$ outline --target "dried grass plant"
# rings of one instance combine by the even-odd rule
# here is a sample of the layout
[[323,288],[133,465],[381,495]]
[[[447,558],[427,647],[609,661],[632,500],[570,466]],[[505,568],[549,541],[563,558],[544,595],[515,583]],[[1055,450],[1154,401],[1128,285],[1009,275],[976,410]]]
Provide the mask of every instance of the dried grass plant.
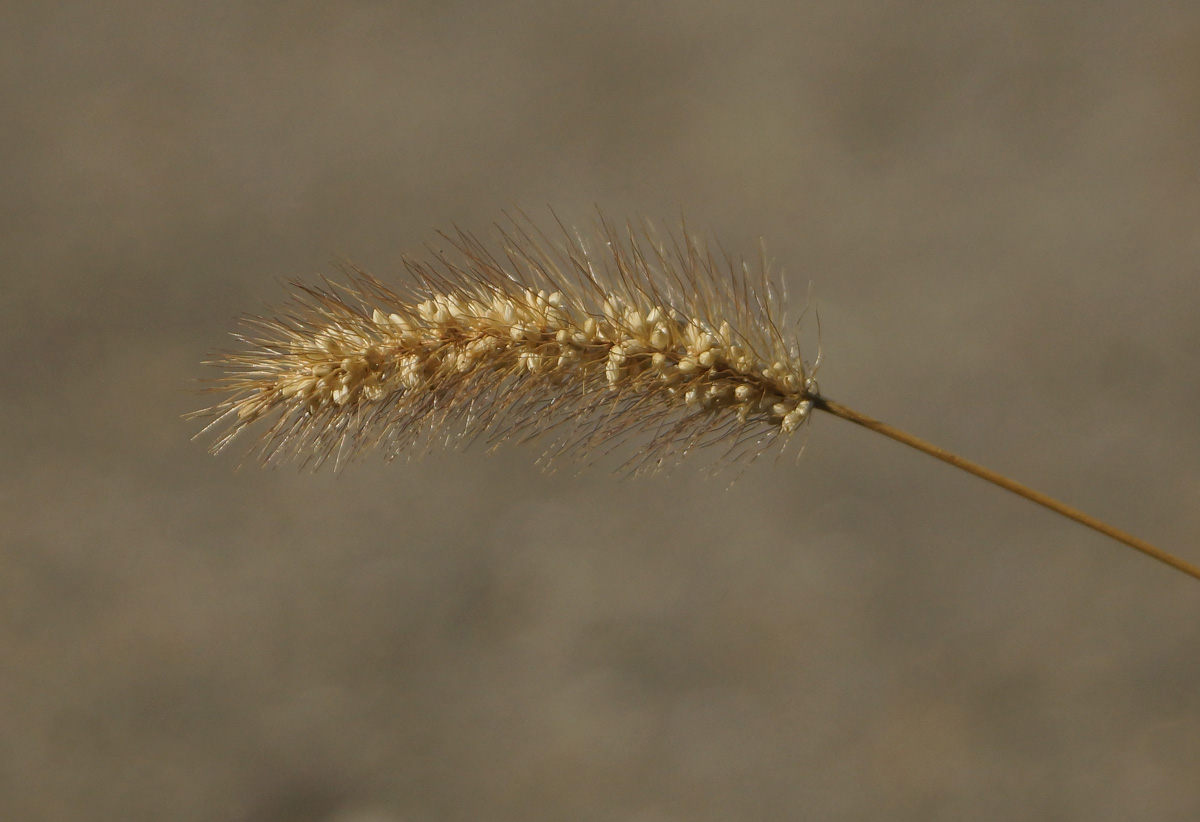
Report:
[[559,223],[552,239],[522,215],[502,226],[497,252],[463,231],[441,235],[451,252],[431,250],[428,261],[406,260],[414,285],[397,291],[362,271],[349,268],[341,285],[294,283],[295,297],[276,317],[247,317],[242,350],[225,354],[214,363],[225,372],[209,387],[224,398],[195,415],[212,419],[204,432],[217,432],[212,451],[219,452],[246,428],[260,429],[254,450],[263,463],[291,457],[315,467],[332,458],[337,464],[373,446],[391,456],[481,436],[494,445],[509,439],[545,441],[547,459],[590,456],[627,447],[629,471],[652,471],[702,448],[717,448],[719,462],[741,464],[794,436],[818,410],[885,435],[1061,514],[1200,580],[1200,568],[1030,488],[824,397],[815,380],[819,359],[810,366],[801,357],[794,323],[788,322],[784,297],[761,258],[752,265],[721,252],[686,231],[660,238],[647,223],[618,226],[600,217],[591,233],[574,233]]

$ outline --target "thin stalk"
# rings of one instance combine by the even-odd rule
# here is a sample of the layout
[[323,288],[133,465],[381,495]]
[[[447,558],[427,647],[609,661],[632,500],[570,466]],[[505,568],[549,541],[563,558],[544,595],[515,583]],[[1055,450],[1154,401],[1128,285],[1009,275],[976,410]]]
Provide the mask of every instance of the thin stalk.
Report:
[[829,399],[817,396],[812,398],[813,407],[902,443],[978,477],[1081,524],[1143,553],[1200,581],[1200,568],[1145,541],[1007,477],[880,421],[876,420]]

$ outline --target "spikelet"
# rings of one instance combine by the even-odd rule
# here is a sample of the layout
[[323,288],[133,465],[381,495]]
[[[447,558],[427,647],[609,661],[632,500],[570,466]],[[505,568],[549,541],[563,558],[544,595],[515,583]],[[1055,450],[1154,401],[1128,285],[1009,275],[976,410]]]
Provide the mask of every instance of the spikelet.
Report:
[[206,431],[218,431],[212,451],[221,451],[245,428],[259,429],[256,451],[264,462],[291,456],[317,466],[332,456],[339,462],[375,445],[390,457],[446,441],[481,436],[494,444],[510,438],[548,440],[547,455],[584,457],[631,443],[630,471],[652,470],[705,445],[721,445],[726,460],[741,460],[796,432],[808,417],[817,387],[783,315],[782,301],[761,260],[755,266],[711,251],[707,243],[684,232],[660,242],[648,224],[617,226],[600,217],[591,235],[573,234],[561,225],[553,241],[521,216],[500,229],[498,254],[466,232],[443,236],[453,251],[432,252],[429,261],[405,261],[415,285],[397,291],[362,271],[348,270],[345,284],[295,285],[295,298],[277,318],[246,318],[252,333],[236,335],[248,346],[213,362],[225,372],[211,387],[225,398],[195,415],[213,418]]

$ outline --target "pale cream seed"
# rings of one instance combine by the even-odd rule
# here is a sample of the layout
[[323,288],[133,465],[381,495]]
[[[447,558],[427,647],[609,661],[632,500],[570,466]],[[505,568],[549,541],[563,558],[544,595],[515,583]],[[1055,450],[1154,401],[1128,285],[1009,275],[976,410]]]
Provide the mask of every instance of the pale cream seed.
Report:
[[671,340],[671,336],[664,323],[658,321],[649,335],[649,347],[659,350],[664,349],[670,345]]
[[781,422],[781,430],[787,434],[792,434],[797,430],[807,417],[811,409],[812,405],[810,401],[803,401],[797,405],[797,407],[784,416]]

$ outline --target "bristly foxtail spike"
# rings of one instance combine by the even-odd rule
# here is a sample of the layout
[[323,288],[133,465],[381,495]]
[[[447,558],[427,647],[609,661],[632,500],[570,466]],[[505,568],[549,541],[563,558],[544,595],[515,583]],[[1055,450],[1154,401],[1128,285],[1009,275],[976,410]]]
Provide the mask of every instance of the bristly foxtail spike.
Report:
[[[227,372],[215,389],[226,397],[198,414],[211,417],[218,451],[244,430],[256,427],[263,456],[311,459],[316,466],[332,455],[338,466],[374,444],[391,456],[439,436],[468,440],[482,433],[492,443],[517,435],[523,439],[574,429],[568,454],[579,457],[631,442],[635,452],[630,468],[646,470],[710,440],[729,436],[729,422],[742,434],[763,430],[793,433],[806,395],[794,329],[776,327],[771,308],[775,295],[758,291],[740,260],[712,253],[707,242],[685,233],[661,236],[645,221],[617,225],[600,213],[592,235],[574,234],[559,222],[560,233],[552,240],[523,215],[511,216],[501,231],[501,254],[461,229],[440,235],[450,250],[406,263],[416,282],[408,288],[387,286],[362,271],[347,268],[343,285],[296,286],[286,318],[251,320],[257,334],[242,350],[217,361]],[[759,283],[769,285],[766,271],[758,271]],[[654,434],[650,442],[639,441],[639,432]]]

